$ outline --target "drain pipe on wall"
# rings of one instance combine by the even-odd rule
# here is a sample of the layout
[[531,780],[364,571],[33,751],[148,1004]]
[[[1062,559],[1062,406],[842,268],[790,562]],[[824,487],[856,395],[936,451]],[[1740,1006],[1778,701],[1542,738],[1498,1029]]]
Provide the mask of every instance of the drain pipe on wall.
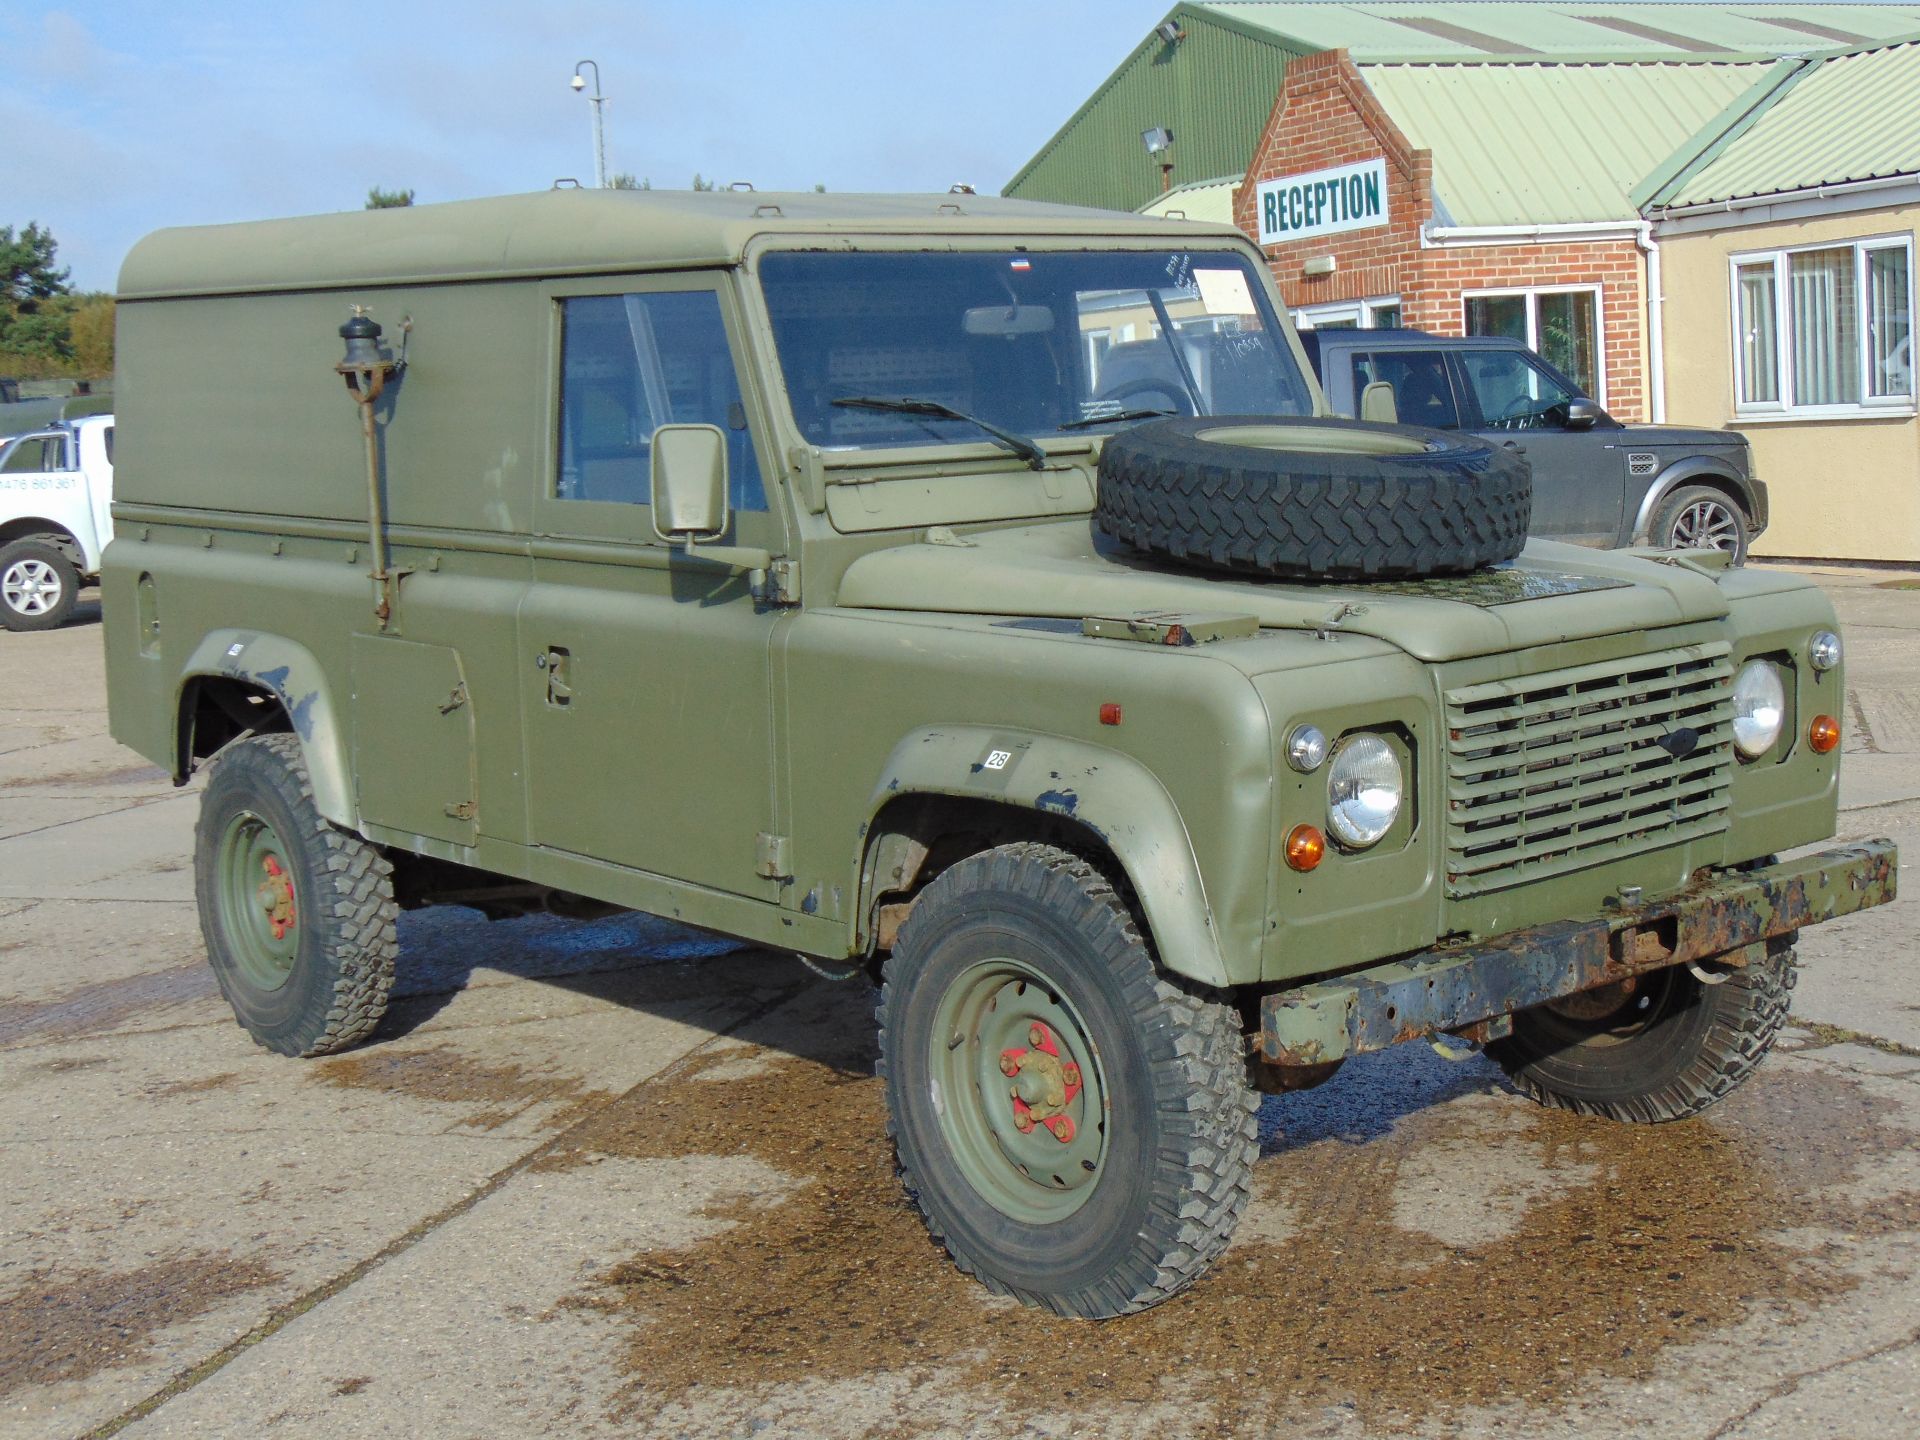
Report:
[[1642,220],[1637,227],[1637,243],[1646,256],[1646,303],[1648,322],[1648,377],[1651,423],[1664,424],[1666,418],[1664,348],[1664,296],[1660,245],[1654,235],[1653,223]]

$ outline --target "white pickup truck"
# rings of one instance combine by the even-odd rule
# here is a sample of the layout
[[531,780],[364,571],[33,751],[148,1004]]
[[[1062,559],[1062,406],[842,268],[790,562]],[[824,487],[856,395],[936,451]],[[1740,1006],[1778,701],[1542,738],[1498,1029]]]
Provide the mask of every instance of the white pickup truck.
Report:
[[112,534],[109,510],[112,498],[114,418],[108,414],[86,416],[36,428],[0,444],[0,624],[10,630],[45,630],[61,625],[72,615],[80,585],[98,575],[102,553]]

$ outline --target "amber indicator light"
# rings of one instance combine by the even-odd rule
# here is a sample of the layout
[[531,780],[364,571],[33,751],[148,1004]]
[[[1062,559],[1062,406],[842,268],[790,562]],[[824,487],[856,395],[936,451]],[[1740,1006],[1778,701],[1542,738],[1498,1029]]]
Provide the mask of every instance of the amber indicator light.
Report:
[[1100,705],[1098,713],[1099,722],[1103,725],[1110,726],[1118,726],[1122,723],[1123,715],[1122,705],[1115,702],[1105,702]]
[[1841,728],[1837,719],[1827,715],[1820,715],[1813,720],[1808,729],[1808,742],[1813,751],[1820,754],[1831,752],[1839,744],[1841,737]]
[[1326,847],[1324,837],[1318,829],[1310,825],[1301,824],[1290,831],[1285,841],[1285,858],[1289,866],[1297,871],[1310,871],[1318,865],[1324,856]]

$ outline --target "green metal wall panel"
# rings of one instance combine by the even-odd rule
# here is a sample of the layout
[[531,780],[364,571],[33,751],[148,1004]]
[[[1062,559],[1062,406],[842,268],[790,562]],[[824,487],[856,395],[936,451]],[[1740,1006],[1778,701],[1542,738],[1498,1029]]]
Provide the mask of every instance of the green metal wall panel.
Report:
[[1158,125],[1174,131],[1174,184],[1242,173],[1273,106],[1288,60],[1305,52],[1274,37],[1255,36],[1241,27],[1217,24],[1202,12],[1182,7],[1172,15],[1188,32],[1185,39],[1172,46],[1151,35],[1044,148],[1002,190],[1009,197],[1130,210],[1145,204],[1160,191],[1160,166],[1143,148],[1140,132]]

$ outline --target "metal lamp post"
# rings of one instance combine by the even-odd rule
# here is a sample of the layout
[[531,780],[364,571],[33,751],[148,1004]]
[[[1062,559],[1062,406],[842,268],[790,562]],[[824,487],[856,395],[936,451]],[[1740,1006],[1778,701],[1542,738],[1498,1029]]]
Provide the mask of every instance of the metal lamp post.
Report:
[[600,74],[596,61],[585,59],[577,63],[570,85],[577,92],[584,91],[587,83],[580,70],[591,65],[593,72],[593,92],[589,99],[593,109],[593,122],[596,188],[606,188],[606,174],[603,121],[604,97],[601,92]]

